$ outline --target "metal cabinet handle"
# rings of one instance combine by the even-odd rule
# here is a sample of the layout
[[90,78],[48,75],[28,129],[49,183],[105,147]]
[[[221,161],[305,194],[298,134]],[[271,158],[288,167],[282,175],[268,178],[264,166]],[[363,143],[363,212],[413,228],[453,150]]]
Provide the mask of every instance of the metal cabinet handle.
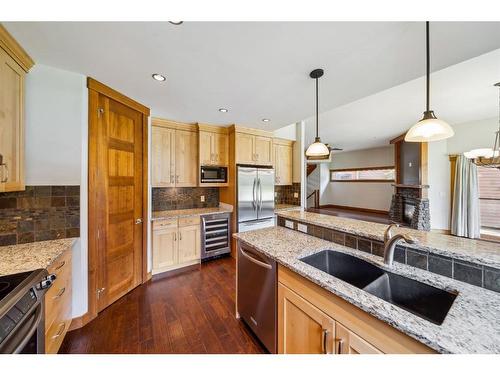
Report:
[[65,292],[66,288],[64,287],[52,298],[55,299],[60,298]]
[[52,335],[52,339],[55,339],[61,336],[64,331],[66,324],[64,321],[61,325],[59,330],[57,334],[53,336]]
[[7,164],[0,164],[1,168],[2,166],[5,172],[6,172],[5,175],[0,182],[3,183],[7,182],[9,179],[9,170],[7,166]]
[[321,343],[322,353],[324,354],[328,354],[327,351],[327,341],[328,333],[329,333],[327,329],[323,329],[322,332]]
[[174,241],[177,241],[177,233],[174,232]]
[[342,338],[337,338],[336,337],[335,342],[338,343],[338,349],[337,354],[342,354],[343,345],[343,341],[344,342]]
[[182,241],[182,232],[179,232],[179,241]]
[[174,183],[174,177],[172,174],[170,177],[170,183]]
[[55,270],[59,270],[60,269],[65,265],[65,261],[62,261],[60,265],[59,266],[55,268]]

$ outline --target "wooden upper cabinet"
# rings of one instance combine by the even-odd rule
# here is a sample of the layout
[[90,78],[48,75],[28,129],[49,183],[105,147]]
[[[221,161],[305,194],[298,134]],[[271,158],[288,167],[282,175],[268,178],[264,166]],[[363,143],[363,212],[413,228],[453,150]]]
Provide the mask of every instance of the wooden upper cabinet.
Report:
[[163,127],[153,126],[152,129],[152,148],[151,152],[152,168],[152,187],[175,187],[175,130]]
[[197,133],[189,131],[177,130],[175,132],[175,187],[197,187],[197,178],[198,142],[198,137]]
[[228,136],[226,128],[218,127],[210,125],[199,124],[199,159],[200,165],[205,165],[228,166],[229,142]]
[[272,155],[273,143],[273,139],[270,137],[259,136],[255,136],[254,141],[254,149],[256,161],[256,164],[261,165],[272,165],[273,153]]
[[342,354],[383,354],[382,352],[354,333],[339,323],[336,323],[336,337],[337,353]]
[[34,63],[22,48],[0,24],[0,192],[17,191],[24,190],[24,104],[25,76]]
[[271,166],[273,163],[273,142],[272,133],[260,130],[240,127],[235,125],[232,130],[235,131],[235,162],[238,164],[263,165],[267,165]]
[[193,187],[197,186],[198,177],[198,136],[195,125],[177,123],[171,121],[154,118],[152,121],[152,149],[151,153],[152,169],[152,187]]
[[283,354],[329,354],[334,352],[335,321],[313,305],[282,284],[278,284],[278,353]]
[[292,181],[293,151],[293,141],[277,139],[275,139],[273,144],[274,150],[274,157],[273,163],[275,170],[275,185],[292,185]]
[[242,133],[236,133],[235,138],[235,158],[237,164],[256,164],[255,156],[254,147],[254,142],[255,136],[250,134]]

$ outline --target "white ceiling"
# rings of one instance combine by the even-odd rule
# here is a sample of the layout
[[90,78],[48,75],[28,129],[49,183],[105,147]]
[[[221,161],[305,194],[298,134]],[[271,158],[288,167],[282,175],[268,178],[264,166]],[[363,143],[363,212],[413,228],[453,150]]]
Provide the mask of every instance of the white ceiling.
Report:
[[[320,115],[320,135],[323,142],[342,148],[346,151],[388,145],[389,140],[405,132],[416,122],[421,119],[425,106],[425,78],[422,77],[325,112]],[[500,49],[488,53],[433,73],[431,77],[431,107],[437,116],[452,125],[478,120],[497,117],[499,109],[499,88],[492,85],[500,81]],[[311,117],[306,120],[306,144],[312,143],[315,134],[315,118]]]
[[[175,27],[167,22],[126,22],[82,23],[30,22],[24,23],[6,22],[5,26],[33,57],[36,62],[92,76],[150,107],[153,115],[181,121],[223,124],[237,123],[260,128],[274,129],[314,115],[314,81],[307,76],[312,69],[320,67],[325,69],[325,74],[320,83],[321,97],[320,106],[322,112],[412,80],[424,75],[424,23],[406,22],[188,22]],[[432,64],[434,70],[442,69],[500,47],[500,23],[448,22],[431,23],[433,59]],[[361,135],[373,127],[369,121],[363,121],[361,127],[350,129]],[[158,83],[151,78],[151,73],[160,73],[167,76],[166,83]],[[229,108],[229,113],[224,114],[217,112],[220,107]],[[270,118],[272,122],[265,124],[261,122],[261,118]],[[340,140],[338,129],[331,141]],[[387,105],[386,114],[397,109]]]

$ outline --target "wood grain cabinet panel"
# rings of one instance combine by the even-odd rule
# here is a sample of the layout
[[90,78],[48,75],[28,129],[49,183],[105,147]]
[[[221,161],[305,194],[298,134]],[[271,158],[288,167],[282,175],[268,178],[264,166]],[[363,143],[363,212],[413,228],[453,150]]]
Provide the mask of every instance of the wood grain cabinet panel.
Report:
[[198,163],[198,137],[197,133],[189,131],[177,130],[175,132],[175,187],[197,187]]
[[272,165],[273,154],[272,149],[273,151],[273,139],[269,137],[259,136],[255,136],[254,141],[254,150],[256,162],[257,165]]
[[24,190],[24,85],[25,71],[18,65],[19,64],[0,47],[0,159],[0,192],[17,191]]
[[152,149],[151,153],[152,167],[152,187],[175,187],[175,130],[161,127],[153,126],[152,129]]
[[342,325],[338,323],[336,325],[336,338],[335,342],[337,346],[337,353],[342,354],[383,354],[382,352],[354,333]]
[[242,133],[236,133],[235,140],[235,152],[236,164],[255,164],[256,162],[255,150],[254,146],[255,136],[250,134]]
[[214,133],[213,135],[215,159],[216,165],[223,166],[228,166],[229,160],[229,139],[227,134],[218,133]]
[[199,159],[200,165],[211,165],[214,163],[213,146],[213,133],[206,131],[199,131]]
[[153,272],[154,274],[166,271],[174,267],[178,263],[177,252],[178,247],[177,238],[177,226],[169,228],[153,230]]
[[44,299],[45,305],[45,352],[49,354],[53,354],[57,353],[70,326],[72,318],[72,250],[68,248],[48,269],[48,273],[56,275],[56,279],[45,295]]
[[179,235],[178,256],[178,260],[179,264],[182,264],[199,261],[200,257],[200,225],[193,225],[191,226],[183,227],[179,228],[178,235]]
[[282,284],[278,284],[278,320],[279,324],[278,331],[278,352],[281,354],[322,354],[333,353],[334,345],[333,339],[335,334],[335,321],[313,305],[292,291]]
[[273,164],[275,169],[275,185],[292,185],[293,151],[293,142],[284,140],[277,140],[275,139],[273,144],[274,152]]

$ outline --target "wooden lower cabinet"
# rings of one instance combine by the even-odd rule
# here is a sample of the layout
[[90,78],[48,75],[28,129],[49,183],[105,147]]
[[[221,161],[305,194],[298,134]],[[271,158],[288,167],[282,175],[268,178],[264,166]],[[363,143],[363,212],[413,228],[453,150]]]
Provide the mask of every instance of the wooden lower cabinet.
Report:
[[279,326],[278,341],[279,353],[288,354],[323,354],[332,353],[333,347],[333,336],[335,332],[335,321],[313,305],[280,283],[278,286],[278,296],[279,302],[278,309],[278,313],[281,320]]
[[181,218],[177,221],[172,219],[155,221],[153,224],[152,246],[153,250],[153,266],[152,273],[156,274],[168,271],[199,263],[201,254],[201,238],[200,221],[199,217],[191,217],[189,218]]
[[279,265],[278,270],[278,353],[285,354],[391,354],[436,353],[432,349],[399,331],[380,320],[286,268]]
[[45,296],[45,351],[48,355],[57,353],[70,326],[72,318],[72,258],[71,249],[67,249],[55,262],[54,261],[48,269],[49,274],[56,274],[56,279],[53,284],[47,292]]

